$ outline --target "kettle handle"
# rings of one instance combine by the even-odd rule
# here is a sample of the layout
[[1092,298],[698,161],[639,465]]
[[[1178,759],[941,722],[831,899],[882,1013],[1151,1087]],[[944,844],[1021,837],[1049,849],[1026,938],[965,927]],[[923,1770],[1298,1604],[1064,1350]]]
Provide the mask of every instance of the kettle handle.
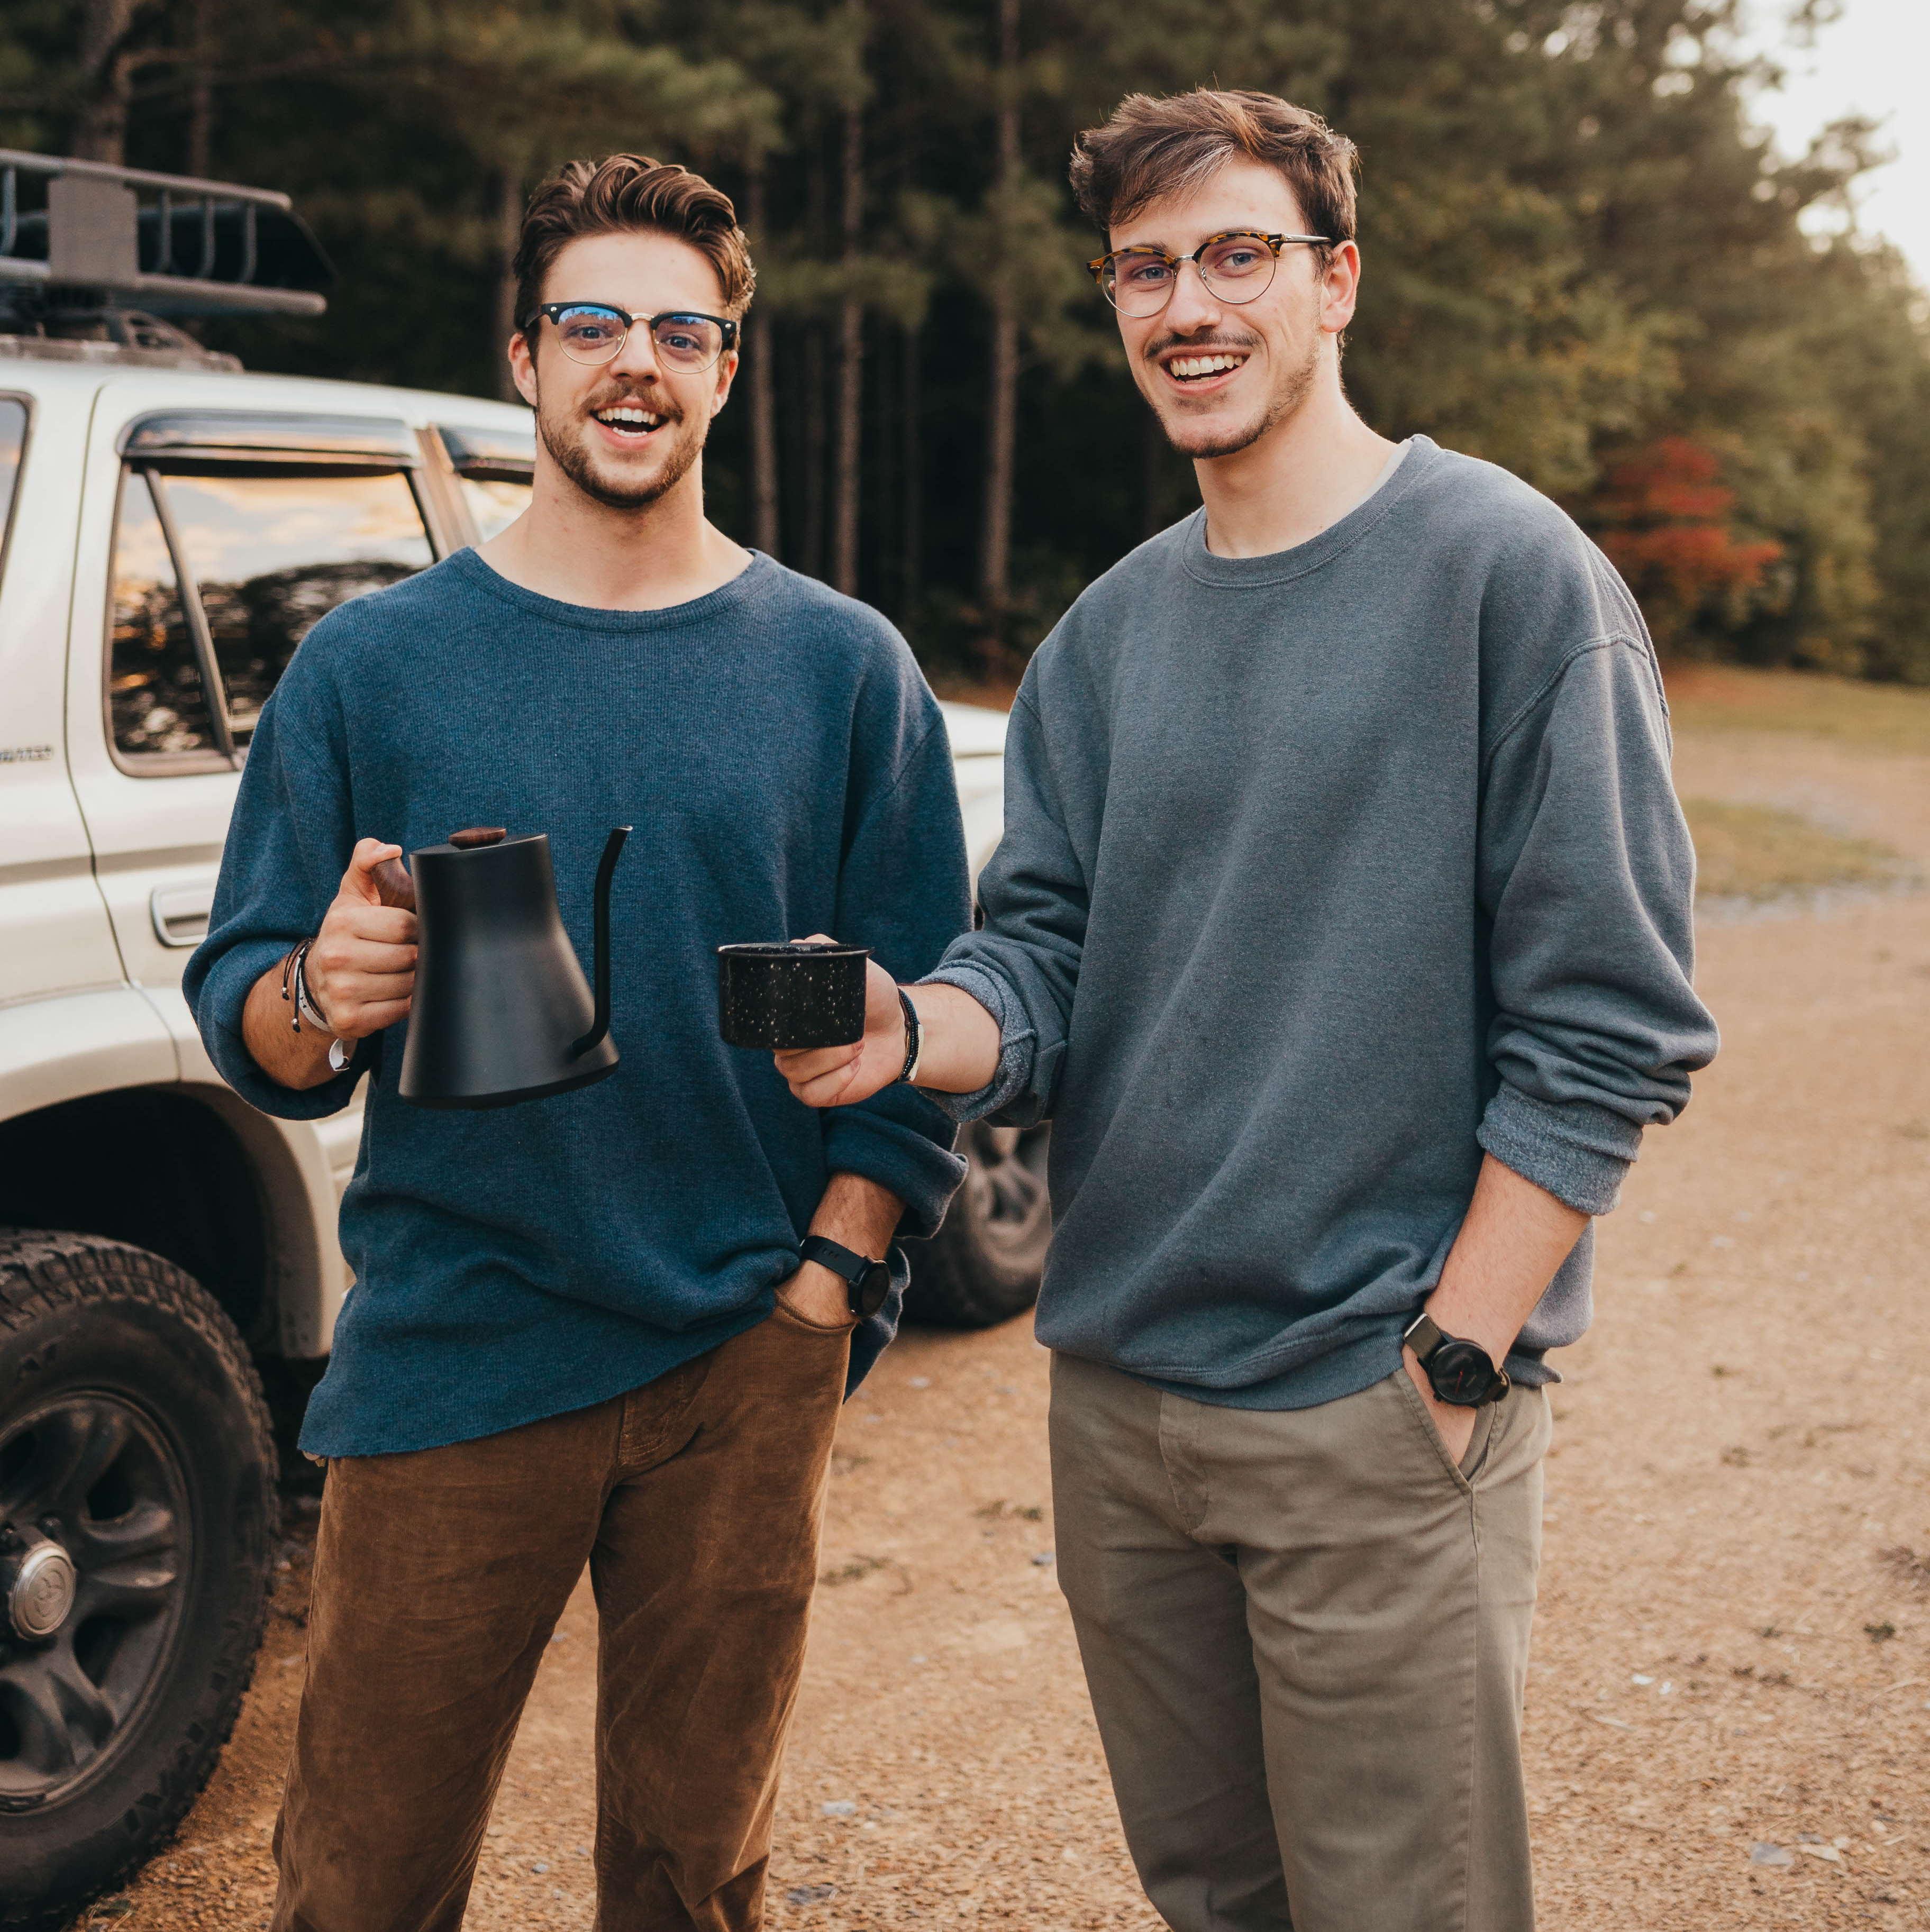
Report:
[[594,957],[595,1014],[590,1030],[573,1042],[569,1050],[572,1058],[579,1058],[601,1044],[608,1033],[610,1020],[609,904],[614,872],[632,826],[620,826],[610,832],[601,857],[594,885]]

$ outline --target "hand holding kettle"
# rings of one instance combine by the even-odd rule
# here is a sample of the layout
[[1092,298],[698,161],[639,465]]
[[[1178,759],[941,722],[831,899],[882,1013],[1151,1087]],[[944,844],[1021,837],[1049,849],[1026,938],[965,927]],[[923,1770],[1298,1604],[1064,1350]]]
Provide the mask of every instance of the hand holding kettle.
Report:
[[407,1015],[414,988],[419,921],[411,904],[403,903],[393,882],[398,874],[407,888],[400,847],[366,837],[359,841],[305,962],[305,974],[311,996],[338,1038],[359,1040],[395,1024]]

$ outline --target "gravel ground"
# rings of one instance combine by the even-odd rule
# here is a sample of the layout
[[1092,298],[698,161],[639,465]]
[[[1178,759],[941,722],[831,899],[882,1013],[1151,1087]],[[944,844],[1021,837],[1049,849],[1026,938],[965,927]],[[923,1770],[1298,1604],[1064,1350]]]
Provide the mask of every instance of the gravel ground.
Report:
[[[1565,1932],[1930,1925],[1930,1363],[1919,1272],[1930,1231],[1930,898],[1917,893],[1781,904],[1705,926],[1700,982],[1724,1027],[1726,1050],[1681,1125],[1655,1137],[1602,1236],[1595,1329],[1563,1360],[1528,1741],[1544,1924]],[[1157,1932],[1126,1860],[1053,1571],[1043,1435],[1046,1360],[1022,1321],[985,1336],[908,1336],[847,1410],[841,1430],[821,1593],[774,1859],[772,1925],[806,1932],[994,1924],[1042,1932]],[[234,1745],[178,1843],[92,1918],[122,1928],[259,1928],[271,1899],[269,1837],[300,1674],[307,1525],[296,1515],[270,1639]],[[589,1927],[593,1622],[581,1592],[560,1628],[518,1740],[468,1918],[476,1932]],[[1685,734],[1678,765],[1685,794],[1793,807],[1930,865],[1930,759],[1870,756],[1800,739]]]

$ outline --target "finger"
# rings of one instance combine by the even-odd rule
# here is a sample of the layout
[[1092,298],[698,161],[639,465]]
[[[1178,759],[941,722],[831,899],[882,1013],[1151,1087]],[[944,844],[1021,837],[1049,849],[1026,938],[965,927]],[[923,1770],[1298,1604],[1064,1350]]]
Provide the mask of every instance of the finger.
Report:
[[802,940],[794,940],[792,944],[834,944],[838,943],[829,935],[821,932],[818,932],[809,935]]
[[324,1012],[332,1019],[344,1018],[359,1006],[407,1000],[413,994],[415,976],[412,974],[378,975],[352,974],[338,977],[317,991]]
[[375,867],[389,860],[400,860],[401,847],[365,837],[358,841],[353,851],[348,868],[341,880],[341,894],[374,905],[381,903],[380,892],[373,875]]
[[417,964],[418,949],[413,945],[384,944],[367,940],[352,939],[311,949],[308,962],[311,977],[319,972],[325,980],[332,980],[347,973],[413,973]]
[[795,1097],[804,1104],[815,1108],[827,1108],[842,1104],[853,1086],[855,1062],[853,1065],[808,1081],[792,1083],[791,1090]]
[[359,1040],[383,1030],[406,1018],[410,1010],[410,1000],[405,999],[377,1003],[359,1008],[339,1022],[341,1030],[338,1037]]
[[383,944],[413,945],[418,939],[419,922],[416,914],[405,910],[340,898],[324,922],[321,938],[325,944],[343,936]]
[[773,1055],[779,1072],[794,1085],[854,1064],[862,1052],[862,1042],[855,1046],[779,1051]]

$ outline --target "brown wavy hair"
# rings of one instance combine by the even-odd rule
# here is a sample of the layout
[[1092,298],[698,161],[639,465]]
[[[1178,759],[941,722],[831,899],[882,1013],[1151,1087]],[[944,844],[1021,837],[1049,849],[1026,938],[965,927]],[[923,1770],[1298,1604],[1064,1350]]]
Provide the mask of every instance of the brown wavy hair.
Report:
[[689,242],[712,264],[722,286],[727,314],[740,317],[751,303],[756,273],[731,199],[704,178],[681,166],[626,152],[593,161],[579,159],[566,163],[536,188],[527,207],[512,268],[517,283],[515,316],[519,330],[539,305],[546,274],[566,243],[581,236],[654,231]]
[[1138,93],[1127,96],[1105,124],[1080,134],[1076,141],[1069,174],[1080,209],[1104,233],[1160,198],[1195,189],[1226,162],[1243,157],[1277,169],[1289,184],[1310,230],[1337,242],[1355,238],[1358,150],[1318,115],[1264,92],[1200,89],[1163,98]]

